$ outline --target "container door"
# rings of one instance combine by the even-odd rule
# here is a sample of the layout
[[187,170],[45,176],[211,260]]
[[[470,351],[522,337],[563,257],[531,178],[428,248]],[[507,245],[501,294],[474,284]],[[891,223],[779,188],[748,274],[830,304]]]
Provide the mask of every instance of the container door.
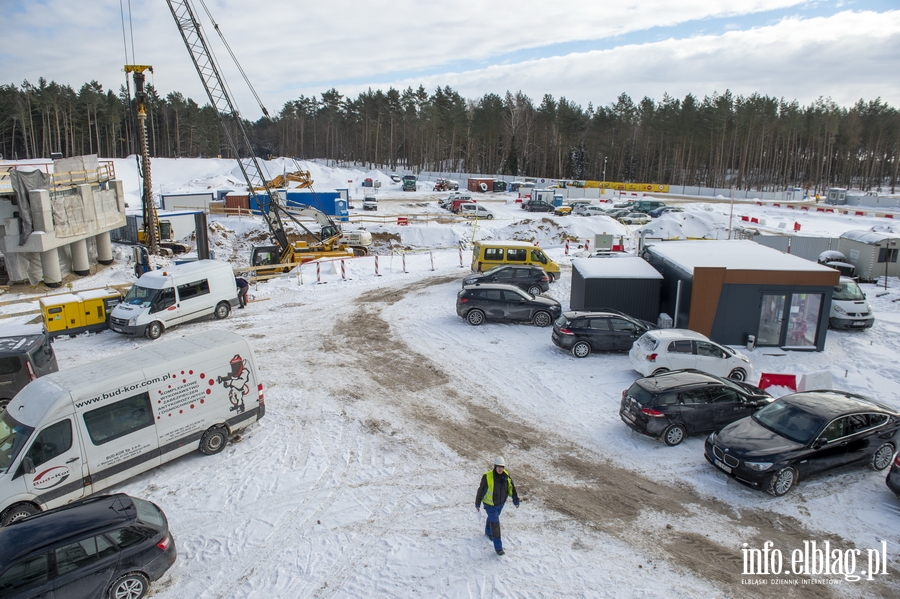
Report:
[[84,460],[74,427],[73,418],[69,417],[44,427],[34,437],[23,458],[29,458],[35,469],[33,473],[25,472],[24,466],[20,463],[19,469],[24,477],[27,492],[39,497],[50,507],[56,507],[80,498],[90,491],[90,487],[84,484]]
[[786,294],[763,294],[761,297],[760,316],[756,345],[760,346],[777,346],[781,344],[786,298]]

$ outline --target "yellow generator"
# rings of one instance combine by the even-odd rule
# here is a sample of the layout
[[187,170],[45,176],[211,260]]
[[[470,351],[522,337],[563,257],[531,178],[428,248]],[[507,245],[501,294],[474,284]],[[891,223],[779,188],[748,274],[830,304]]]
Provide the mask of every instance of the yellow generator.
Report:
[[108,318],[113,308],[122,300],[122,295],[114,289],[98,289],[68,294],[56,295],[40,299],[41,313],[45,331],[51,337],[67,334],[73,336],[79,333],[100,331],[108,328]]

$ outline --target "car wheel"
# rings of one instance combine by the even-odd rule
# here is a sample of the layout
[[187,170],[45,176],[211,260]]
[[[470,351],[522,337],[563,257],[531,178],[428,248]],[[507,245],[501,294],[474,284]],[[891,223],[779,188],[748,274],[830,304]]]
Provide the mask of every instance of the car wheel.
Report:
[[779,497],[784,495],[790,491],[797,482],[798,474],[796,469],[792,467],[787,467],[774,474],[770,480],[767,488],[767,492],[774,496]]
[[214,314],[215,318],[220,320],[227,318],[230,313],[231,308],[229,303],[223,301],[218,304],[215,309]]
[[542,289],[538,286],[536,285],[532,285],[534,286],[529,287],[527,291],[532,295],[537,296],[541,294],[542,293]]
[[149,582],[146,576],[140,573],[131,573],[119,578],[111,585],[107,594],[108,599],[142,599],[147,593],[149,586]]
[[6,526],[11,523],[25,518],[29,516],[41,512],[38,508],[32,504],[28,503],[18,503],[13,505],[5,511],[0,519],[0,526]]
[[493,215],[489,215],[491,214],[485,216],[486,219],[491,220],[493,219]]
[[878,471],[885,469],[890,465],[893,459],[895,448],[892,443],[885,443],[879,447],[872,456],[870,462],[870,467],[875,470]]
[[548,313],[543,311],[538,311],[533,317],[532,321],[535,326],[540,327],[547,327],[552,323],[552,319]]
[[162,334],[164,329],[162,324],[158,321],[154,321],[147,326],[146,333],[147,337],[152,340],[158,339]]
[[746,371],[740,368],[737,368],[730,373],[728,377],[733,380],[740,381],[745,381],[747,377]]
[[483,312],[479,310],[472,310],[467,313],[466,319],[469,324],[473,326],[478,326],[484,323],[485,320],[485,316]]
[[201,452],[207,455],[213,455],[222,451],[227,443],[227,434],[225,429],[220,426],[214,426],[205,431],[201,438],[199,448]]
[[685,437],[686,433],[684,426],[677,424],[673,424],[666,428],[662,436],[663,440],[667,446],[675,446],[681,443]]
[[584,341],[580,341],[575,343],[571,349],[573,356],[577,358],[584,358],[588,356],[591,352],[591,348],[590,344]]
[[661,374],[663,374],[670,371],[669,370],[668,368],[658,368],[652,372],[651,376],[655,376]]

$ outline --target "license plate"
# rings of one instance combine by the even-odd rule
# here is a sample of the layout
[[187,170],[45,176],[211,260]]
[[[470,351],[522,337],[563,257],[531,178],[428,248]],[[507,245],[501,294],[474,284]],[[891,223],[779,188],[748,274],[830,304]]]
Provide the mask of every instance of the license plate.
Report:
[[631,422],[635,422],[635,417],[628,411],[623,411],[622,413],[622,417]]
[[866,326],[868,322],[864,321],[853,321],[852,324],[852,326]]
[[717,459],[716,458],[714,462],[717,467],[718,467],[727,473],[732,473],[732,468],[728,466],[721,461]]
[[120,332],[121,334],[122,330],[118,327],[114,326],[109,327],[114,331],[116,332]]

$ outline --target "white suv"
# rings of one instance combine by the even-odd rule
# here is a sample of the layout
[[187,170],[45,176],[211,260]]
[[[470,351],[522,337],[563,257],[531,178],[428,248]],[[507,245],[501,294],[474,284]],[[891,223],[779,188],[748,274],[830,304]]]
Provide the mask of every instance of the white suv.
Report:
[[692,330],[680,329],[650,330],[633,343],[629,356],[633,368],[643,376],[649,376],[672,370],[691,368],[719,376],[741,381],[747,380],[754,372],[749,359],[740,352],[711,341],[705,336]]

